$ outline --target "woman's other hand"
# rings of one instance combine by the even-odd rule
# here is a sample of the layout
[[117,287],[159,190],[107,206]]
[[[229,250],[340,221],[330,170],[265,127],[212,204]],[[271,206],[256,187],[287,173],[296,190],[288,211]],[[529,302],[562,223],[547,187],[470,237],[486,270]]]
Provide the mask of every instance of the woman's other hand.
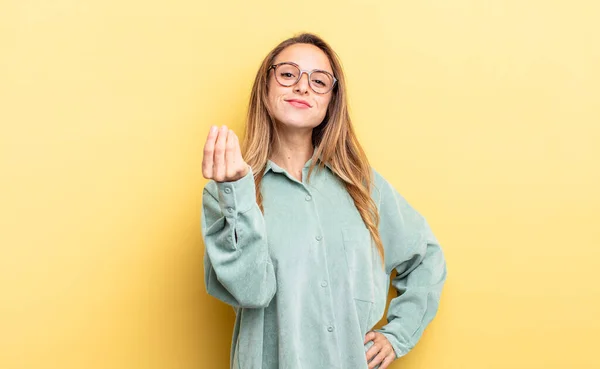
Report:
[[371,369],[375,368],[380,363],[379,369],[385,369],[396,359],[396,355],[391,344],[385,336],[379,332],[371,331],[366,334],[364,343],[366,343],[373,340],[373,345],[366,351],[366,357],[368,364],[368,368]]

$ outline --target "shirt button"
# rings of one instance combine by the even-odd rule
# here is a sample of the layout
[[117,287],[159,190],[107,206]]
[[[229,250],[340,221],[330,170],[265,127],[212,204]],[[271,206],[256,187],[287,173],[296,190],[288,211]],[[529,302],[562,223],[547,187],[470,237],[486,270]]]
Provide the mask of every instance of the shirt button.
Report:
[[231,213],[233,212],[233,208],[232,207],[228,207],[227,210],[230,214]]
[[229,188],[225,188],[224,192],[227,194],[229,194],[231,191],[231,189]]
[[320,235],[319,235],[314,238],[318,241],[321,241],[322,240],[322,236]]
[[322,287],[327,287],[328,284],[327,281],[322,281],[321,284]]
[[306,201],[310,201],[312,198],[313,197],[309,195],[308,194],[305,198]]
[[331,326],[330,326],[327,328],[328,332],[333,332],[334,328]]

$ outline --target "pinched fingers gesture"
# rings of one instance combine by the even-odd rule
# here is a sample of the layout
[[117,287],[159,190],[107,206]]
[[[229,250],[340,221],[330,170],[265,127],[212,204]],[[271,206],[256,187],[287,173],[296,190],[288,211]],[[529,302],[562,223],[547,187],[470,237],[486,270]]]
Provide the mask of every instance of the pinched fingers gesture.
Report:
[[227,128],[224,124],[222,127],[211,126],[204,148],[203,153],[202,171],[203,175],[206,179],[212,179],[216,182],[226,182],[235,181],[245,176],[249,170],[248,164],[243,160],[238,137],[233,130]]

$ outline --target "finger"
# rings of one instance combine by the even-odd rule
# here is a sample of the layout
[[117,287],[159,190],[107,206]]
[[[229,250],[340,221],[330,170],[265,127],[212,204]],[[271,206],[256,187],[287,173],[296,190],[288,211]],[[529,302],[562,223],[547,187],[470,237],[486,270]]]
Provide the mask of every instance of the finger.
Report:
[[225,163],[225,150],[228,128],[224,125],[220,128],[218,137],[216,141],[214,152],[214,177],[215,181],[220,182],[224,181],[225,177],[226,164]]
[[365,335],[364,345],[365,344],[372,340],[376,337],[375,332],[371,332],[373,331],[369,332]]
[[395,353],[392,353],[385,357],[385,358],[379,368],[380,369],[386,369],[395,359]]
[[233,131],[233,136],[235,144],[235,149],[234,154],[236,158],[236,161],[243,161],[242,155],[241,153],[241,149],[238,136]]
[[375,344],[368,349],[366,353],[366,357],[367,363],[381,351],[381,347],[380,345],[375,343]]
[[236,145],[234,132],[230,129],[227,134],[226,148],[225,152],[226,172],[226,177],[229,179],[235,178],[237,173],[235,151],[236,151],[235,146]]
[[385,359],[387,355],[385,353],[381,352],[368,364],[368,368],[371,369],[375,368],[378,364],[382,363],[384,359]]
[[203,152],[202,171],[204,178],[211,179],[213,175],[213,159],[215,142],[218,134],[218,128],[213,125],[210,129],[205,143]]
[[241,147],[239,141],[239,139],[235,133],[234,132],[234,136],[236,144],[236,151],[235,153],[236,161],[239,161],[239,163],[243,163],[245,165],[239,167],[239,173],[241,176],[245,176],[247,174],[248,170],[248,166],[245,162],[242,156],[241,151]]

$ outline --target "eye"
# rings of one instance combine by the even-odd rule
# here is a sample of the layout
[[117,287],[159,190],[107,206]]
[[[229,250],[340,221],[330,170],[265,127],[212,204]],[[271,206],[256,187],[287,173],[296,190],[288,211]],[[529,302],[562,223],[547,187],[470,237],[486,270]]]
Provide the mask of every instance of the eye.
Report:
[[282,77],[289,78],[295,78],[295,75],[289,72],[283,72],[280,74]]
[[326,83],[320,80],[313,80],[313,83],[317,84],[324,87],[325,85],[326,87]]

